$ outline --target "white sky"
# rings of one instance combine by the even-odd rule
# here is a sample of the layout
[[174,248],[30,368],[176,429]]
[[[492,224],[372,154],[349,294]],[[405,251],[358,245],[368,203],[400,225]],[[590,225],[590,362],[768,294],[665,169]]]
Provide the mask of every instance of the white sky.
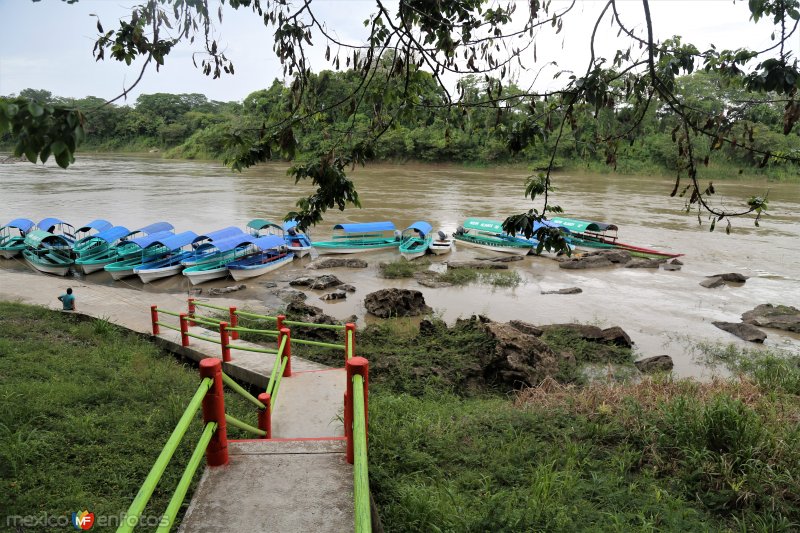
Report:
[[[35,3],[30,0],[0,0],[0,95],[10,95],[26,88],[45,89],[58,96],[74,97],[95,96],[111,99],[138,76],[139,69],[135,62],[130,68],[111,59],[96,63],[91,52],[97,33],[92,13],[98,13],[106,31],[115,27],[116,20],[128,13],[133,0],[80,0],[77,4],[69,5],[59,0],[45,0]],[[129,98],[129,104],[141,93],[202,93],[214,100],[240,100],[253,91],[269,86],[274,78],[282,78],[282,69],[272,52],[272,34],[249,9],[233,10],[226,7],[222,24],[218,26],[219,41],[234,64],[236,75],[213,80],[192,65],[192,52],[200,49],[199,45],[184,45],[172,52],[160,72],[150,69]],[[756,25],[750,22],[746,1],[716,0],[650,0],[656,37],[661,39],[678,34],[704,51],[712,41],[720,48],[766,48],[770,43],[771,24],[763,21]],[[548,61],[557,60],[562,68],[583,71],[588,60],[588,39],[597,14],[604,3],[598,0],[580,1],[565,22],[561,34],[540,43],[537,48],[538,63],[534,64],[532,49],[523,61],[532,72]],[[363,22],[375,8],[372,0],[314,0],[318,14],[339,37],[350,42],[361,42],[366,34]],[[618,4],[625,20],[633,27],[643,28],[642,2],[636,0],[621,0]],[[608,31],[609,24],[603,23],[605,51],[598,54],[611,57],[616,47],[616,29]],[[312,65],[316,71],[331,67],[322,59],[326,45],[322,41],[312,52]],[[800,50],[800,36],[795,35],[791,44],[796,57]],[[562,0],[554,0],[553,7],[557,9],[568,4]]]

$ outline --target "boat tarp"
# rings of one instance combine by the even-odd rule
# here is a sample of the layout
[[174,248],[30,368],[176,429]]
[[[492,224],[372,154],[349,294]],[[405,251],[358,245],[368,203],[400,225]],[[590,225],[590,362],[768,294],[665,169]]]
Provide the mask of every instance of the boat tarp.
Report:
[[428,222],[422,221],[417,221],[410,225],[405,231],[412,230],[416,230],[423,237],[427,236],[432,230],[432,226]]
[[24,232],[26,232],[34,226],[34,222],[31,220],[23,218],[12,219],[8,224],[7,223],[4,227],[16,228]]
[[383,221],[379,222],[361,223],[341,224],[337,224],[332,228],[335,230],[341,230],[345,233],[365,233],[389,231],[393,231],[396,229],[394,224],[390,221]]
[[252,244],[256,246],[262,250],[266,250],[286,245],[286,241],[281,237],[277,235],[268,235],[266,236],[260,237],[252,241]]
[[292,228],[295,228],[298,224],[297,220],[291,219],[293,220],[285,221],[283,223],[283,228],[286,232],[287,231]]
[[467,218],[462,225],[466,230],[474,230],[489,233],[499,234],[503,232],[502,222],[495,220],[472,218]]
[[34,230],[27,234],[24,241],[25,245],[32,248],[49,247],[56,247],[60,246],[69,247],[70,243],[63,235],[57,235],[41,230]]
[[146,235],[150,235],[166,231],[174,231],[174,227],[171,223],[160,221],[162,222],[156,222],[136,230],[137,233],[142,233]]
[[197,234],[192,231],[187,231],[177,234],[169,234],[150,243],[148,247],[154,248],[160,246],[162,246],[170,250],[177,250],[189,244],[193,243],[197,236]]
[[87,232],[93,229],[99,232],[101,232],[111,228],[113,225],[112,223],[106,220],[102,219],[96,219],[84,225],[77,229],[77,232]]
[[114,226],[88,238],[87,240],[94,238],[101,239],[109,243],[116,241],[130,234],[131,233],[129,229],[123,226]]
[[241,232],[241,235],[230,237],[226,239],[216,240],[212,243],[214,248],[215,248],[221,252],[225,252],[247,245],[251,244],[258,238]]
[[576,233],[583,233],[587,231],[596,232],[617,231],[618,227],[615,225],[601,222],[589,221],[559,217],[554,217],[549,220],[551,222]]
[[56,225],[63,224],[72,228],[71,225],[57,218],[49,217],[41,220],[37,225],[37,229],[47,232],[50,232]]
[[159,232],[137,238],[125,241],[127,243],[131,243],[143,249],[148,247],[153,243],[162,239],[165,239],[175,234],[170,231],[163,231]]
[[244,232],[239,228],[235,226],[230,226],[225,228],[207,233],[196,237],[195,242],[207,241],[211,241],[213,242],[225,240],[229,238],[238,237],[244,235]]
[[281,227],[276,224],[270,221],[263,219],[254,219],[247,223],[247,227],[253,229],[257,231],[269,226]]

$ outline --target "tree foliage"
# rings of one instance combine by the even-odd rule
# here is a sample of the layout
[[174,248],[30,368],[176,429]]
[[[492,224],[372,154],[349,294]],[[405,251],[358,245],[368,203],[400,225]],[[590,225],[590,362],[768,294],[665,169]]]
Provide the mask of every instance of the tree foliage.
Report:
[[[213,78],[235,72],[211,31],[222,20],[223,7],[251,10],[273,35],[273,51],[291,82],[286,88],[274,86],[244,104],[262,112],[257,125],[245,120],[230,138],[235,150],[228,163],[236,170],[277,156],[294,157],[297,153],[296,131],[314,124],[323,135],[314,158],[295,165],[291,172],[295,179],[309,179],[318,187],[317,194],[299,200],[296,214],[305,224],[317,222],[327,208],[357,204],[358,197],[344,173],[347,165],[366,162],[375,152],[376,143],[416,117],[431,117],[423,111],[438,108],[446,145],[457,129],[465,132],[491,128],[511,153],[520,153],[546,141],[550,151],[541,175],[530,180],[525,195],[543,205],[506,220],[506,230],[531,235],[534,224],[558,207],[550,205],[551,179],[562,145],[569,142],[581,151],[602,154],[609,167],[617,167],[622,149],[636,143],[650,115],[670,115],[674,121],[670,134],[674,155],[668,157],[677,174],[673,195],[684,194],[688,210],[709,216],[713,223],[754,212],[757,219],[767,209],[766,195],[752,198],[742,208],[729,210],[713,203],[714,186],[699,183],[709,158],[727,151],[745,151],[755,165],[766,166],[772,161],[799,161],[796,153],[775,148],[748,118],[776,101],[783,106],[782,135],[791,134],[800,118],[800,103],[796,100],[800,71],[788,43],[796,42],[800,8],[797,0],[748,0],[751,21],[766,20],[774,26],[774,44],[766,49],[702,50],[678,37],[655,40],[649,0],[635,2],[605,1],[593,27],[585,72],[564,75],[562,87],[542,92],[513,86],[520,71],[538,68],[537,49],[549,44],[540,29],[551,27],[558,33],[580,14],[573,12],[578,1],[555,5],[548,0],[504,4],[482,0],[401,0],[395,7],[375,0],[375,10],[365,23],[369,37],[361,44],[342,42],[317,14],[315,1],[223,0],[166,1],[149,0],[132,8],[129,18],[120,20],[117,28],[106,31],[99,20],[94,56],[130,62],[143,57],[142,74],[151,62],[160,67],[179,40],[200,41],[206,48],[197,66]],[[19,143],[15,151],[31,156],[60,150],[62,163],[70,163],[73,151],[66,137],[84,126],[82,117],[56,107],[38,114],[39,106],[21,111],[21,103],[0,100],[0,133],[10,130]],[[700,70],[711,73],[743,92],[741,100],[698,101],[680,88],[682,76]],[[308,58],[311,46],[324,47],[326,60],[334,71],[345,70],[348,83],[331,90],[331,74],[315,73]],[[599,25],[611,24],[624,40],[612,57],[604,57],[595,51]],[[644,11],[645,25],[636,30],[632,11]],[[280,106],[267,105],[280,93]],[[448,79],[459,78],[454,93]]]

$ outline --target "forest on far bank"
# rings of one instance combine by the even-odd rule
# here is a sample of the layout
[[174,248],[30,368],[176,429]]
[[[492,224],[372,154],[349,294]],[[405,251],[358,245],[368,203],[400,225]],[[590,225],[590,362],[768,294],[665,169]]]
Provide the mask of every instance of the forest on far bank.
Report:
[[[16,95],[45,103],[73,106],[85,113],[87,137],[80,148],[85,151],[144,152],[157,150],[169,157],[187,159],[223,159],[233,155],[231,141],[234,135],[253,142],[264,127],[286,119],[292,108],[293,90],[276,79],[269,88],[253,92],[240,102],[215,102],[200,94],[143,94],[131,105],[105,104],[103,99],[91,96],[79,99],[63,98],[45,90],[27,89]],[[546,167],[552,152],[554,139],[545,135],[517,153],[514,148],[517,123],[533,110],[512,95],[522,92],[513,85],[505,89],[508,96],[499,106],[446,107],[446,97],[430,75],[419,73],[430,78],[412,113],[401,114],[372,147],[374,160],[486,165],[517,164],[537,169]],[[598,134],[605,121],[612,120],[612,111],[623,112],[627,103],[621,102],[613,109],[600,109],[593,113],[577,113],[566,127],[555,157],[555,168],[674,175],[681,161],[673,136],[679,120],[667,106],[652,107],[639,123],[636,139],[610,152]],[[800,130],[783,135],[784,108],[779,102],[766,102],[753,106],[740,87],[713,73],[701,71],[677,79],[676,91],[699,113],[721,119],[740,112],[748,125],[748,138],[741,143],[776,154],[800,156]],[[377,110],[359,108],[354,116],[337,104],[352,92],[360,77],[350,69],[342,72],[324,71],[313,76],[312,83],[304,97],[313,99],[319,111],[292,130],[297,142],[296,159],[324,151],[344,150],[338,133],[353,128],[353,138],[369,128]],[[715,139],[696,139],[700,150],[694,151],[706,178],[719,179],[738,175],[761,176],[777,180],[800,180],[800,166],[775,156],[764,163],[751,152],[729,144],[715,148],[714,158],[703,168]],[[486,97],[486,81],[474,75],[461,80],[464,104],[475,103]],[[14,149],[9,136],[0,139],[0,148]],[[751,104],[736,106],[739,101]],[[552,114],[556,122],[561,115]]]

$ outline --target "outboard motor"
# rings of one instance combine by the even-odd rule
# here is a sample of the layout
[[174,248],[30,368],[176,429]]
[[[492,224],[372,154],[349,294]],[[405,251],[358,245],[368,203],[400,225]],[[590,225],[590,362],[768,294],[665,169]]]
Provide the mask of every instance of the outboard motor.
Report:
[[446,234],[442,231],[441,230],[437,233],[439,240],[443,241],[447,239],[447,238]]
[[463,226],[458,226],[456,230],[455,235],[463,235],[465,232]]
[[395,241],[400,241],[402,238],[402,232],[398,230],[396,230],[394,231]]
[[287,233],[291,236],[296,236],[297,234],[296,228],[292,227],[288,229]]

